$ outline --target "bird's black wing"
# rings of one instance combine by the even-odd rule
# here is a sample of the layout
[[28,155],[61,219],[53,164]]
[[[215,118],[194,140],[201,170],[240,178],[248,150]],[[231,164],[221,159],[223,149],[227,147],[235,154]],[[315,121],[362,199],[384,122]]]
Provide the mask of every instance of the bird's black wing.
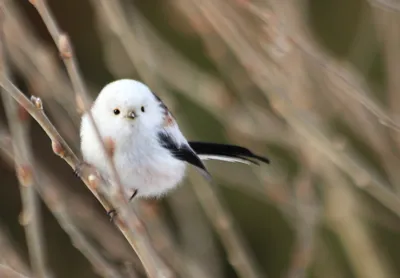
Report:
[[161,145],[165,148],[170,151],[170,152],[175,158],[188,163],[196,167],[202,174],[206,179],[211,180],[211,176],[205,166],[201,160],[188,144],[183,144],[179,145],[171,136],[171,135],[166,132],[158,132],[158,138]]
[[214,143],[198,142],[189,142],[190,147],[203,159],[212,159],[236,162],[259,164],[258,161],[264,162],[269,164],[270,162],[268,158],[257,155],[253,153],[249,150],[243,147],[232,145]]

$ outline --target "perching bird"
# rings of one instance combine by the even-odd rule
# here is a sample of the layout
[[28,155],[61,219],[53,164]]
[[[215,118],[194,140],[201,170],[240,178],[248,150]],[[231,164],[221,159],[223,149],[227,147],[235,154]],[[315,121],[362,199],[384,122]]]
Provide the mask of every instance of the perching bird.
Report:
[[[188,142],[181,132],[177,123],[165,104],[146,85],[134,80],[125,79],[112,82],[104,87],[93,104],[91,112],[103,140],[111,140],[113,147],[112,156],[121,182],[128,196],[135,196],[152,197],[161,196],[178,185],[184,177],[187,164],[193,165],[207,178],[212,178],[201,160],[212,159],[227,161],[258,164],[258,161],[269,163],[268,159],[254,154],[246,148],[230,145],[200,142]],[[80,136],[81,134],[81,149],[85,162],[90,164],[97,168],[102,177],[111,181],[112,174],[106,155],[87,114],[82,117]]]

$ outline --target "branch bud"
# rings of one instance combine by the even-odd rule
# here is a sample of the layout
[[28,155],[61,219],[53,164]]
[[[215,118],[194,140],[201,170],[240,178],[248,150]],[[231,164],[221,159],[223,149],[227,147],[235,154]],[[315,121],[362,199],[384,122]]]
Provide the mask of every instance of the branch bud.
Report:
[[32,218],[32,214],[25,209],[23,210],[22,211],[19,216],[19,221],[20,225],[25,226],[29,224],[31,222]]
[[16,170],[18,178],[22,186],[26,186],[26,187],[30,186],[33,182],[33,172],[31,167],[27,165],[19,165]]
[[61,157],[64,157],[65,156],[65,152],[64,148],[61,143],[60,143],[56,141],[52,141],[52,146],[53,152]]
[[65,34],[63,34],[59,36],[58,43],[60,54],[62,58],[71,58],[72,56],[72,48],[67,35]]
[[35,106],[37,109],[42,110],[43,110],[43,105],[42,100],[38,97],[32,95],[31,97],[31,101]]
[[88,177],[88,182],[91,187],[93,190],[97,190],[98,184],[98,177],[94,174],[90,174]]

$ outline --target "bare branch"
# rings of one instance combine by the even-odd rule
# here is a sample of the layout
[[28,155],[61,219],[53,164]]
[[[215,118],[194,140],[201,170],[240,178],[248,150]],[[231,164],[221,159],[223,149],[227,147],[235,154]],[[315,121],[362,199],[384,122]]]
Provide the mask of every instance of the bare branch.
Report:
[[[66,143],[45,115],[42,106],[40,99],[34,98],[32,99],[38,104],[35,107],[10,80],[6,79],[1,81],[1,86],[15,98],[38,122],[52,140],[54,152],[64,159],[74,170],[80,163],[77,157],[70,149]],[[108,194],[107,187],[102,180],[98,178],[97,174],[92,170],[86,167],[82,172],[82,179],[87,186],[107,211],[111,209],[108,201],[103,196]],[[138,248],[138,250],[146,250],[146,248],[152,248],[146,234],[144,229],[135,229],[135,235],[132,234],[131,227],[125,224],[124,220],[117,219],[116,224],[120,230],[134,249]],[[151,277],[160,277],[153,273],[158,273],[156,267],[150,276]],[[160,271],[164,270],[161,266]],[[147,251],[152,253],[155,251]]]
[[[331,165],[327,164],[324,166],[329,184],[325,192],[327,199],[327,213],[332,227],[336,232],[340,238],[351,262],[357,276],[362,277],[396,277],[395,272],[385,258],[384,254],[374,241],[368,227],[359,216],[359,209],[356,195],[345,178],[341,176],[337,169]],[[340,206],[336,205],[340,202]]]
[[15,278],[29,278],[29,277],[22,274],[8,266],[4,264],[0,263],[0,277]]
[[[168,277],[173,274],[158,257],[157,254],[152,247],[140,222],[136,215],[130,210],[114,165],[112,159],[108,159],[111,165],[114,180],[117,181],[119,191],[118,194],[110,194],[104,185],[99,188],[103,192],[107,192],[105,195],[110,197],[114,207],[118,208],[119,216],[116,222],[121,231],[127,239],[142,261],[147,272],[150,277]],[[88,95],[78,69],[73,52],[72,47],[67,36],[61,33],[56,23],[47,6],[45,1],[34,1],[33,3],[49,30],[63,58],[74,89],[78,97],[77,100],[78,105],[84,103],[84,111],[88,111]],[[35,108],[9,79],[3,79],[2,86],[23,106],[24,106],[41,125],[52,140],[53,151],[64,158],[75,170],[78,164],[78,159],[68,146],[65,141],[49,121],[43,112],[43,108],[40,99],[34,98]],[[85,183],[106,209],[110,211],[110,207],[107,203],[104,198],[100,198],[93,185],[98,185],[98,179],[92,172],[89,179],[84,178]],[[97,129],[96,125],[89,111],[92,124]],[[97,131],[98,139],[102,142],[99,132]],[[106,149],[103,145],[106,154]]]
[[[67,199],[65,194],[60,191],[57,179],[43,167],[36,163],[35,163],[35,172],[41,182],[38,185],[38,191],[45,203],[56,218],[65,231],[70,237],[76,248],[81,251],[84,256],[92,263],[96,271],[100,274],[104,274],[108,277],[123,277],[116,268],[101,256],[101,251],[94,247],[82,232],[75,224],[75,222],[71,216],[65,201]],[[11,163],[15,159],[14,155],[10,149],[10,142],[7,142],[7,135],[3,134],[0,138],[0,154],[7,156]]]
[[[13,244],[12,240],[11,240],[10,236],[2,225],[0,225],[0,251],[1,249],[0,258],[0,263],[4,264],[13,269],[18,270],[18,272],[23,274],[29,276],[31,275],[31,271],[21,257],[18,251]],[[2,140],[0,136],[0,147]]]
[[218,196],[214,186],[197,177],[194,175],[190,175],[190,181],[192,182],[194,190],[204,210],[211,221],[220,237],[228,256],[228,260],[240,277],[266,277],[266,275],[261,273],[261,271],[258,267],[256,262],[248,248],[239,230],[235,226],[233,218],[230,214],[220,198]]
[[[33,158],[28,138],[28,118],[25,112],[12,97],[5,92],[1,92],[5,109],[11,131],[13,146],[15,157],[15,167],[20,185],[20,189],[23,206],[22,217],[22,224],[25,228],[31,264],[35,275],[42,278],[51,277],[50,271],[47,265],[43,237],[41,215],[37,193],[38,182],[34,171]],[[4,19],[2,14],[0,36],[0,74],[2,80],[11,78],[9,76],[4,39],[3,25],[2,23]]]

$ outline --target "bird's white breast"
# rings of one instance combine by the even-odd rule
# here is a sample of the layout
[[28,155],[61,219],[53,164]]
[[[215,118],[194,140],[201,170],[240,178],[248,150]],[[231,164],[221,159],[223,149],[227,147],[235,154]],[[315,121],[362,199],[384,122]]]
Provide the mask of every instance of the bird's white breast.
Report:
[[130,143],[132,147],[130,152],[123,152],[127,148],[116,149],[115,156],[115,162],[118,169],[125,169],[119,173],[122,181],[128,189],[133,190],[138,189],[138,196],[158,196],[162,195],[179,184],[184,176],[186,166],[185,163],[175,158],[164,148],[160,145],[156,138],[147,138],[147,140],[140,140]]
[[[154,136],[149,136],[150,134],[141,133],[122,139],[121,138],[115,139],[115,147],[113,159],[123,186],[126,190],[128,197],[137,189],[137,196],[151,197],[163,195],[176,186],[181,182],[184,176],[186,167],[185,163],[173,157],[168,150],[162,147]],[[112,174],[106,158],[101,146],[96,137],[94,132],[90,132],[90,126],[81,137],[82,154],[86,162],[96,167],[105,178],[111,181]],[[84,120],[81,124],[89,126],[89,122]]]

